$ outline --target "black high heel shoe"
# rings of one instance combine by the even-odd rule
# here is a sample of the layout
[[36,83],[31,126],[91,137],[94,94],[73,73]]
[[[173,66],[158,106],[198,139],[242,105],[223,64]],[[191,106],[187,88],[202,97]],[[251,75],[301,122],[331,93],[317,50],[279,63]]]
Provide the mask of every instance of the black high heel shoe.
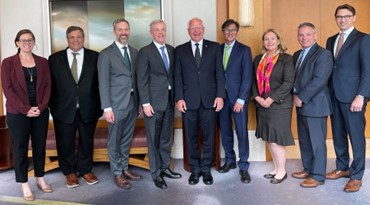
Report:
[[286,179],[287,179],[287,173],[286,173],[283,178],[279,179],[275,178],[275,177],[272,179],[271,179],[270,183],[274,184],[278,184],[282,182]]
[[270,173],[266,174],[262,177],[269,179],[270,179],[274,178],[276,174],[273,174]]

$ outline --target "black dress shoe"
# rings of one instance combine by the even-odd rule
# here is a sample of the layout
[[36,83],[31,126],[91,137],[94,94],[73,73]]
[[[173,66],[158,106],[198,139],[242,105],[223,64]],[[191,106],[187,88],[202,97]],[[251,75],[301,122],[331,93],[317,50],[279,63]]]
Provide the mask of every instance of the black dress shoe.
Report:
[[161,172],[161,176],[164,177],[173,178],[171,179],[180,178],[183,176],[179,173],[177,173],[172,171],[168,168],[166,169],[165,170]]
[[274,184],[278,184],[284,181],[287,177],[287,173],[286,173],[283,178],[279,179],[275,178],[275,177],[272,179],[271,179],[270,183]]
[[212,185],[213,183],[213,178],[210,172],[205,172],[207,173],[203,173],[203,180],[204,184],[208,185]]
[[235,169],[236,167],[236,163],[234,162],[232,163],[225,163],[221,168],[220,166],[219,173],[225,173],[229,172],[230,169]]
[[165,181],[162,176],[157,177],[154,181],[155,185],[156,186],[161,189],[166,189],[167,187],[167,185]]
[[240,170],[241,180],[241,182],[245,183],[249,183],[251,182],[251,178],[249,174],[248,170]]
[[200,174],[198,173],[192,173],[189,178],[188,181],[190,185],[196,185],[199,181]]
[[267,173],[269,174],[265,174],[264,177],[265,178],[270,179],[274,178],[276,174],[275,174]]

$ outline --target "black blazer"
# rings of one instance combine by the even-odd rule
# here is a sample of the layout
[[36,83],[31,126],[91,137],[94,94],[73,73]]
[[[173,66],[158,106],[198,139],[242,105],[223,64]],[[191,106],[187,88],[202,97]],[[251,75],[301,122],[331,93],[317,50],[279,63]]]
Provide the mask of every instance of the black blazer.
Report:
[[[347,103],[352,103],[356,95],[362,95],[366,97],[370,97],[370,35],[357,31],[359,30],[354,29],[347,38],[340,50],[340,51],[337,57],[334,61],[334,65],[333,72],[330,83],[330,89],[335,92],[335,95],[340,102]],[[334,54],[334,46],[338,33],[336,35],[329,37],[327,41],[326,48]]]
[[173,88],[174,90],[173,81],[174,59],[174,48],[166,43],[166,48],[168,53],[169,67],[169,72],[166,71],[165,65],[159,52],[155,44],[152,41],[152,43],[140,49],[136,61],[136,69],[137,85],[139,93],[141,104],[150,103],[154,110],[164,111],[166,109],[168,100],[169,84],[171,87],[171,93],[172,107],[174,104],[173,98],[174,96]]
[[[274,101],[271,105],[269,109],[291,108],[293,106],[292,89],[295,77],[295,72],[293,63],[293,59],[291,55],[285,53],[281,53],[278,58],[270,76],[270,92],[264,98],[270,97]],[[258,92],[256,77],[256,71],[260,61],[263,55],[258,55],[254,60],[254,69],[252,89],[252,99],[259,95]],[[256,105],[258,107],[260,106],[257,102]]]
[[197,67],[193,53],[190,41],[176,47],[175,52],[175,69],[174,73],[175,89],[175,97],[176,101],[183,99],[186,103],[187,109],[198,109],[201,102],[205,108],[212,108],[216,97],[225,98],[225,90],[224,71],[222,61],[222,56],[220,46],[218,43],[206,40],[203,40],[201,61],[199,68]]
[[[306,55],[300,67],[296,72],[296,77],[294,85],[298,96],[303,102],[303,107],[297,107],[297,113],[301,115],[313,117],[321,117],[330,115],[332,112],[332,107],[328,85],[328,81],[330,76],[332,72],[333,66],[332,54],[327,50],[321,47],[317,44],[314,44]],[[295,65],[299,57],[301,50],[294,52],[293,58]]]
[[52,90],[49,104],[52,116],[56,120],[61,121],[64,123],[71,123],[75,120],[77,98],[78,96],[79,104],[79,109],[82,121],[86,123],[91,122],[99,118],[102,114],[100,103],[97,66],[98,54],[97,52],[84,48],[84,59],[81,74],[77,85],[72,75],[67,56],[67,49],[52,54],[49,58],[49,63],[52,85]]

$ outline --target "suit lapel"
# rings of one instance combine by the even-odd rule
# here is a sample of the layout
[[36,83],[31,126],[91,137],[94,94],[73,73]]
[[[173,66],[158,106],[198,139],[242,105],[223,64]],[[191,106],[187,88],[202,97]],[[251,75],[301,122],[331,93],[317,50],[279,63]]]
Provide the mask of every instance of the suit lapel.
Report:
[[340,58],[343,53],[344,52],[346,52],[344,51],[350,47],[350,46],[355,40],[357,36],[358,32],[356,29],[354,29],[347,38],[343,45],[342,46],[338,54],[337,58]]
[[208,53],[208,48],[209,50],[208,46],[209,48],[208,42],[207,40],[203,40],[203,44],[202,48],[201,59],[199,68],[201,67],[204,61],[205,60]]
[[65,72],[68,73],[69,79],[74,82],[76,83],[74,79],[71,71],[71,67],[70,67],[67,55],[67,51],[68,47],[63,53],[62,51],[62,66],[59,68],[64,69],[65,69]]
[[173,72],[173,67],[175,67],[171,65],[174,65],[174,60],[173,62],[174,56],[173,49],[172,49],[166,44],[167,51],[169,60],[169,73]]
[[233,57],[234,59],[237,52],[238,54],[237,50],[239,45],[237,41],[236,40],[232,48],[231,52],[229,56],[228,63],[226,67],[226,70],[230,69],[229,68],[230,62],[233,62]]
[[[126,64],[123,57],[121,52],[117,46],[115,42],[111,45],[111,49],[112,49],[114,54],[115,54],[118,59],[120,59],[121,63],[126,66],[124,67],[128,69],[128,67],[129,65]],[[129,50],[128,52],[130,52]]]
[[86,50],[85,48],[84,51],[84,57],[81,73],[79,79],[80,82],[86,74],[87,71],[88,73],[87,68],[88,68],[91,61],[90,58],[90,56]]
[[15,59],[15,71],[17,78],[17,79],[21,79],[23,80],[19,80],[20,85],[24,92],[27,93],[28,91],[27,92],[27,87],[24,74],[23,69],[19,55],[17,55]]
[[315,43],[311,48],[307,54],[306,55],[302,63],[301,62],[301,66],[297,69],[296,73],[296,77],[298,77],[301,73],[304,67],[310,60],[316,51],[317,51],[318,47],[317,43]]

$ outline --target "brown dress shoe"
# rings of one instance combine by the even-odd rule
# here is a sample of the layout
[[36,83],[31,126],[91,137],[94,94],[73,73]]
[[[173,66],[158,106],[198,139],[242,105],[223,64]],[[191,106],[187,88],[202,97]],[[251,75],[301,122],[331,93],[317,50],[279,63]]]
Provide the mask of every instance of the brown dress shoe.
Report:
[[333,180],[338,179],[342,177],[347,178],[349,177],[349,173],[348,169],[347,171],[338,170],[334,170],[334,171],[327,173],[326,174],[326,179],[330,179]]
[[350,179],[346,185],[345,184],[344,191],[347,192],[355,192],[359,191],[359,190],[362,185],[362,180],[360,180]]
[[300,186],[304,188],[314,188],[318,186],[318,185],[322,185],[325,183],[322,181],[323,182],[319,181],[318,181],[310,177],[309,177],[301,183]]
[[123,176],[128,180],[136,181],[140,181],[142,178],[143,177],[139,175],[134,173],[127,170],[125,171],[123,171]]
[[306,179],[310,177],[310,176],[307,172],[303,171],[299,171],[301,172],[293,172],[291,176],[298,179]]
[[120,176],[115,176],[114,179],[115,184],[119,187],[125,189],[127,189],[131,188],[131,184],[127,181],[123,175],[118,175]]
[[92,185],[98,183],[98,179],[97,178],[93,173],[90,172],[80,177],[89,185]]
[[66,181],[67,187],[72,188],[79,186],[79,183],[78,178],[76,173],[71,173],[66,176]]

